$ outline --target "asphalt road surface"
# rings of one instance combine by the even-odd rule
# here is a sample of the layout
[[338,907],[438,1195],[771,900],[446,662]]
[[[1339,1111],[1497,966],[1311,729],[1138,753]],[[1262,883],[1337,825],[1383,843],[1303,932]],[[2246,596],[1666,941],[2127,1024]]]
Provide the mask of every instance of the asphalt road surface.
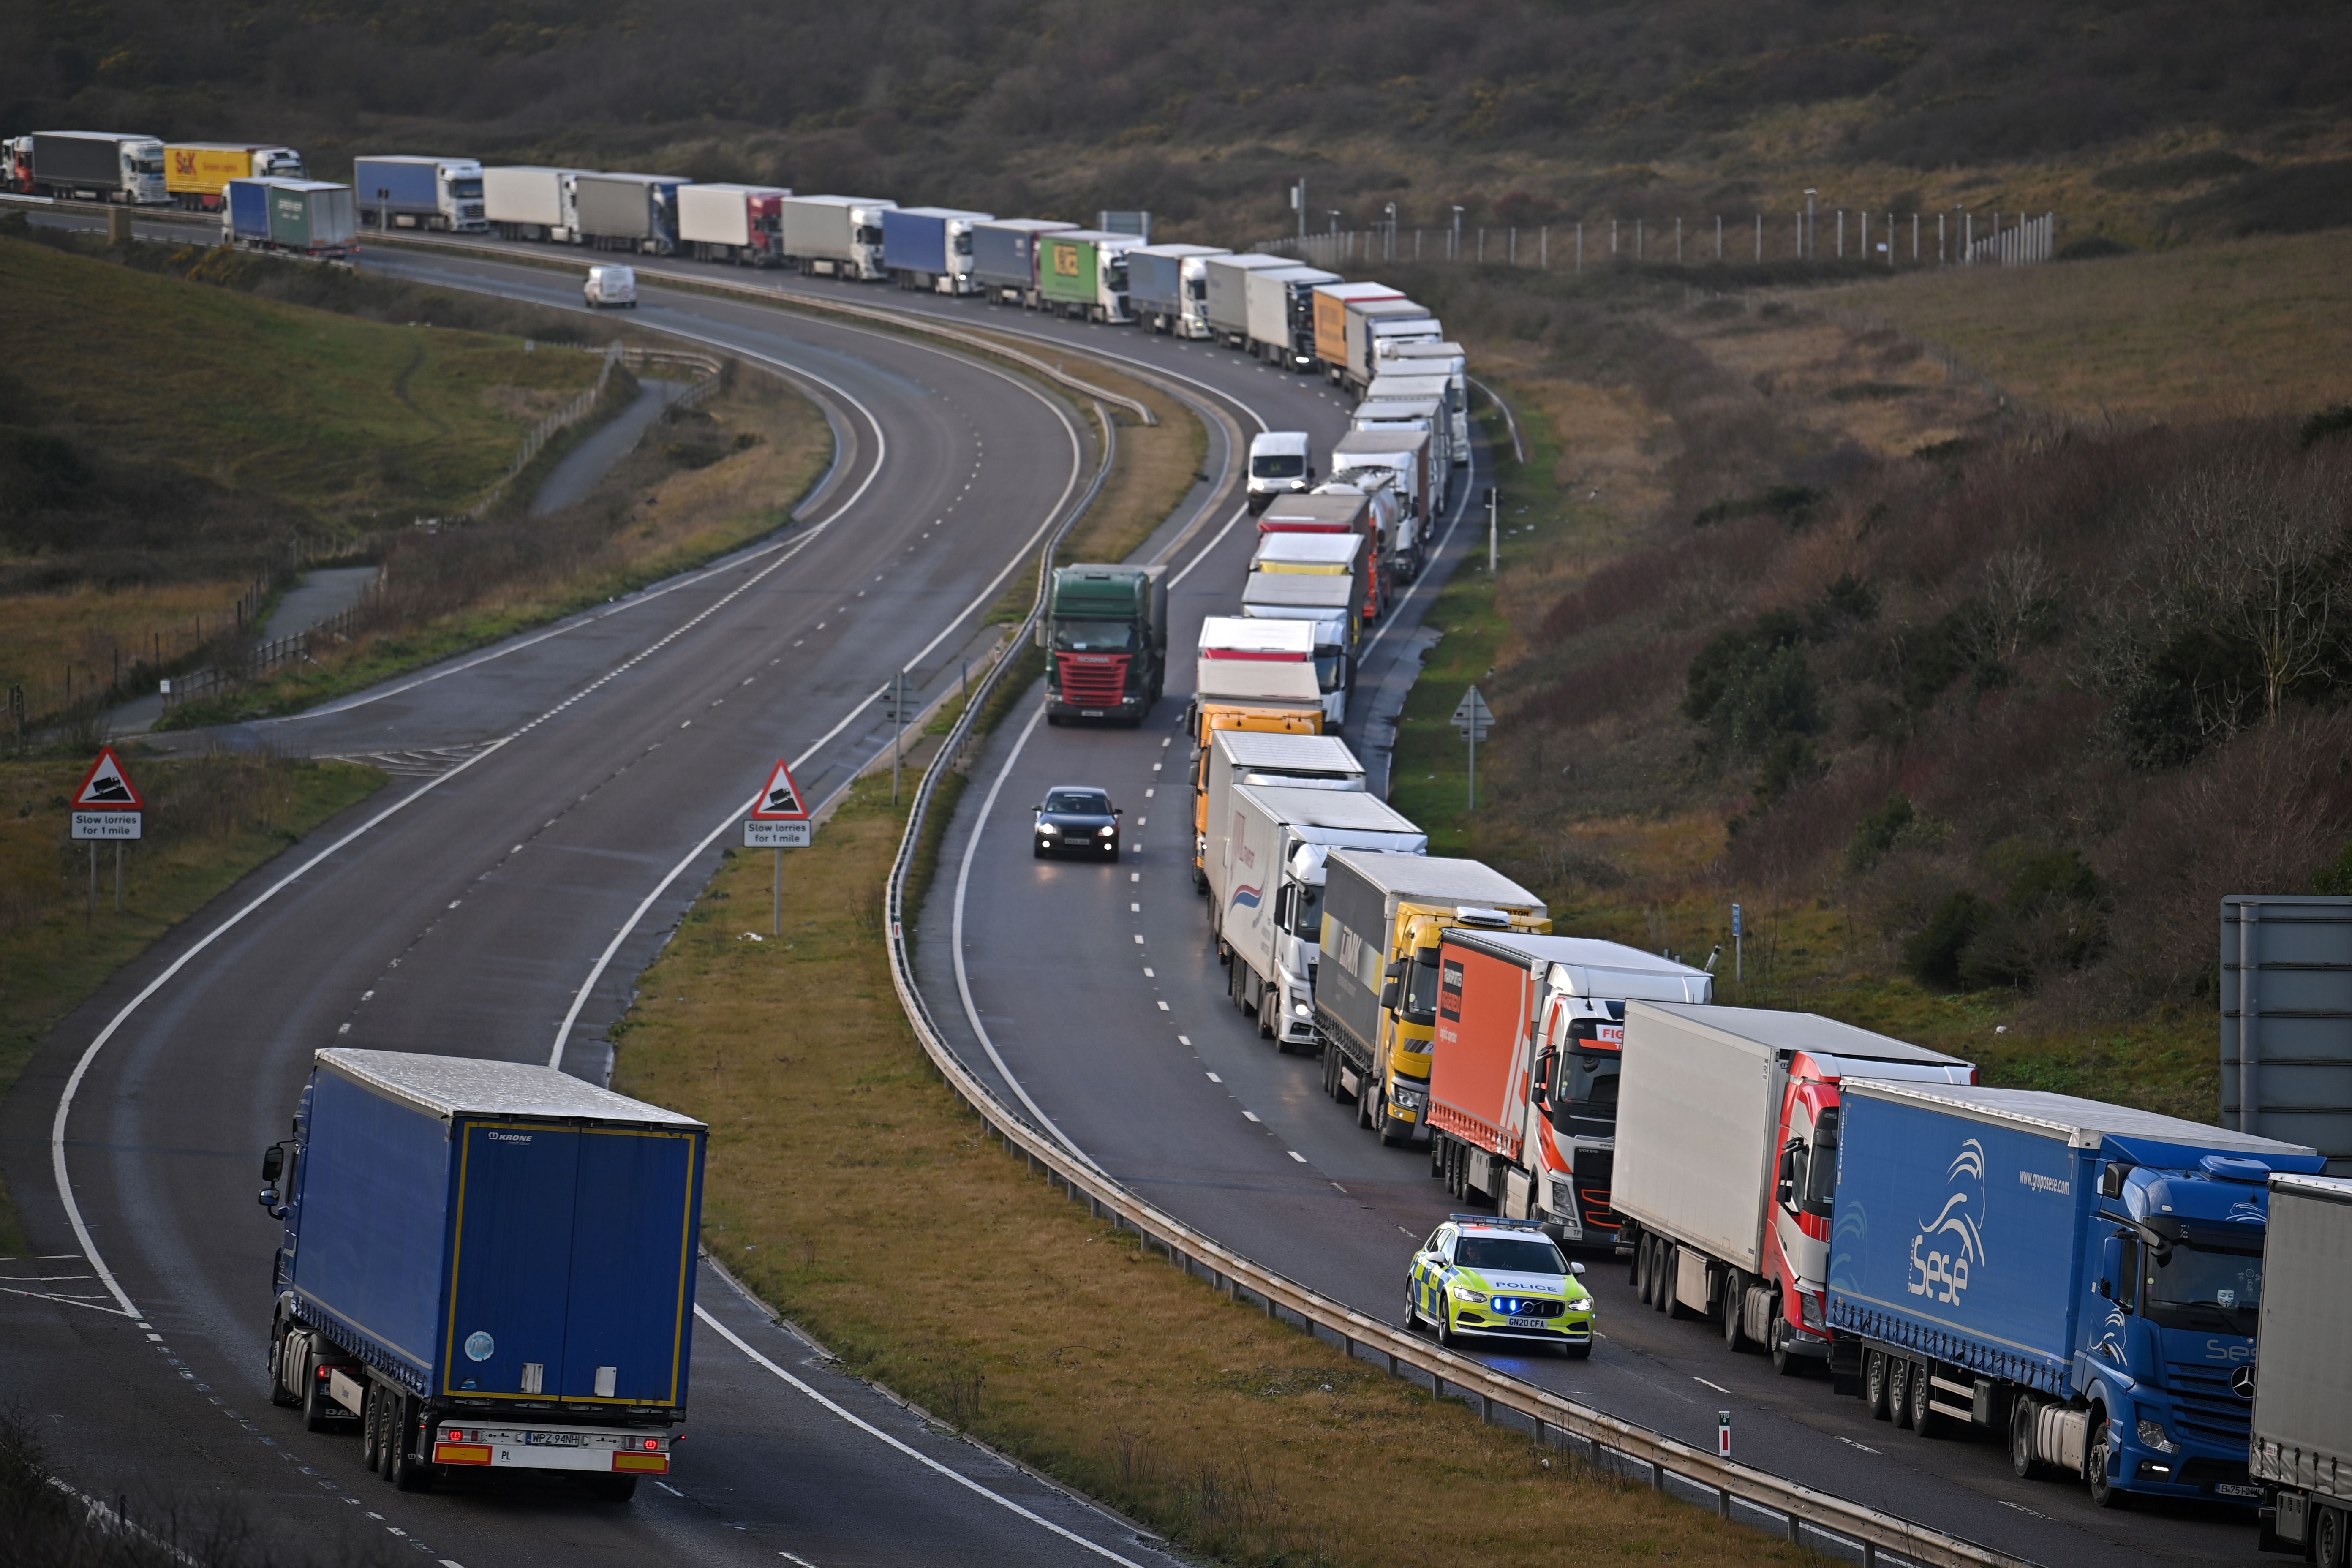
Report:
[[[901,337],[649,290],[639,318],[782,366],[823,405],[841,443],[836,463],[792,528],[710,568],[292,720],[240,728],[221,742],[377,759],[396,774],[391,785],[245,881],[130,968],[52,1037],[0,1110],[0,1158],[35,1241],[32,1257],[0,1262],[0,1386],[34,1424],[67,1479],[152,1522],[232,1522],[271,1548],[462,1564],[681,1562],[859,1563],[1165,1562],[1121,1521],[945,1435],[826,1364],[705,1270],[689,1432],[672,1475],[619,1508],[556,1487],[460,1485],[400,1495],[360,1469],[355,1438],[310,1433],[268,1401],[263,1373],[275,1226],[254,1203],[258,1150],[283,1133],[314,1048],[332,1044],[559,1061],[590,1078],[607,1070],[605,1035],[640,970],[713,868],[742,807],[781,754],[821,800],[887,744],[876,697],[902,666],[936,695],[995,634],[975,624],[1037,539],[1083,491],[1097,458],[1083,421],[1003,371]],[[547,272],[430,258],[385,265],[567,305],[577,293]]]

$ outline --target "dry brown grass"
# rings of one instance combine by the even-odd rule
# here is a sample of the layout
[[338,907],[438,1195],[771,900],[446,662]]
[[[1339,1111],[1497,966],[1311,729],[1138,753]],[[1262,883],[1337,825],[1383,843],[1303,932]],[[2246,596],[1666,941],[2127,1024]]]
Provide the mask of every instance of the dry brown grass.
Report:
[[[642,999],[620,1030],[615,1087],[706,1119],[712,1126],[705,1237],[714,1254],[846,1362],[961,1427],[1120,1508],[1194,1550],[1232,1562],[1420,1565],[1433,1559],[1514,1565],[1556,1562],[1563,1542],[1606,1542],[1619,1553],[1733,1563],[1803,1562],[1807,1554],[1571,1463],[1223,1298],[1062,1199],[984,1136],[929,1068],[896,1006],[881,942],[880,888],[901,828],[879,780],[856,789],[811,849],[788,858],[785,935],[762,942],[772,868],[765,857],[736,856],[724,866],[642,985]],[[913,1317],[889,1305],[912,1299],[936,1307]]]
[[166,661],[200,644],[198,616],[204,637],[217,637],[251,584],[223,580],[167,581],[110,589],[85,584],[65,593],[0,595],[0,687],[21,684],[27,688],[28,711],[35,716],[62,708],[67,665],[71,664],[73,693],[78,700],[110,685],[117,659],[126,670],[136,661],[152,662],[158,649]]
[[1883,320],[1911,335],[1938,343],[2036,409],[2069,418],[2115,417],[2131,424],[2206,412],[2306,413],[2352,394],[2352,297],[2342,282],[2352,263],[2352,232],[2339,230],[2286,237],[2266,237],[2036,268],[1948,269],[1815,295],[1817,302]]

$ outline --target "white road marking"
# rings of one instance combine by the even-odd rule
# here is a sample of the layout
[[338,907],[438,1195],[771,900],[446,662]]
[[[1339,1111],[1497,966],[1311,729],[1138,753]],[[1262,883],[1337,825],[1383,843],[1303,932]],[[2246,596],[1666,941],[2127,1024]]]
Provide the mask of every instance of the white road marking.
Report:
[[1130,912],[1139,912],[1139,903],[1130,901]]
[[1220,1075],[1213,1071],[1209,1071],[1205,1075],[1211,1082],[1220,1084],[1223,1082]]
[[686,1494],[666,1482],[656,1479],[655,1484],[674,1496],[683,1499]]
[[756,1363],[842,1419],[957,1484],[1087,1551],[1126,1568],[1145,1568],[1142,1564],[1111,1551],[965,1476],[884,1431],[843,1406],[761,1352],[698,1303],[694,1310],[697,1318],[722,1336]]
[[1726,1394],[1731,1394],[1731,1391],[1722,1385],[1714,1383],[1703,1377],[1695,1376],[1695,1380],[1710,1388]]
[[1305,1157],[1297,1151],[1286,1151],[1294,1161],[1302,1163],[1307,1163]]
[[1155,1003],[1160,1011],[1171,1011],[1167,1001],[1161,1000]]
[[1243,1112],[1245,1119],[1255,1123],[1262,1123],[1261,1119],[1254,1112],[1246,1110]]

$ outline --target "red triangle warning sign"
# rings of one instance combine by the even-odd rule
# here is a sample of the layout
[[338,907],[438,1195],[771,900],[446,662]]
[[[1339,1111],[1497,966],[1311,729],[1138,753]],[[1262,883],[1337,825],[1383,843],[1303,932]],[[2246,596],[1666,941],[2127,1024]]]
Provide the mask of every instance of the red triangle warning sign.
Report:
[[776,821],[807,821],[810,814],[785,760],[779,760],[751,816],[753,820]]
[[130,781],[114,749],[105,747],[70,801],[71,810],[111,809],[131,811],[143,810],[144,801]]

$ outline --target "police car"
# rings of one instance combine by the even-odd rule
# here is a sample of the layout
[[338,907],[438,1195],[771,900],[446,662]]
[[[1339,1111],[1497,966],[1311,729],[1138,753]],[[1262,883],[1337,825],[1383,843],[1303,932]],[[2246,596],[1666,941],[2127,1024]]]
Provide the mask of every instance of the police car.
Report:
[[1433,1326],[1442,1345],[1454,1347],[1465,1334],[1554,1346],[1574,1360],[1590,1356],[1595,1314],[1591,1298],[1580,1281],[1584,1265],[1567,1260],[1553,1239],[1535,1223],[1456,1214],[1439,1226],[1412,1258],[1408,1285],[1407,1327]]

